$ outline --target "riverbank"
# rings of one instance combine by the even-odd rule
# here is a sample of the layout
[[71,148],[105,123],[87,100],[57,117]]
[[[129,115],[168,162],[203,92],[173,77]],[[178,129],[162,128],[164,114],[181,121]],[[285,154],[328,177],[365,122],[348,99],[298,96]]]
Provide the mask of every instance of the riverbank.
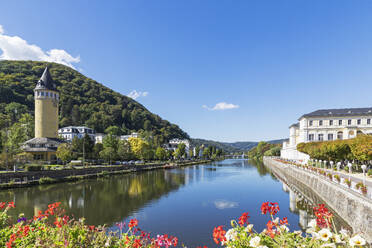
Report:
[[369,199],[347,188],[341,186],[335,183],[309,171],[303,170],[289,164],[286,164],[269,157],[264,157],[263,163],[274,171],[284,175],[292,181],[296,183],[301,184],[312,190],[316,194],[328,205],[343,219],[350,225],[355,233],[362,233],[365,238],[370,242],[372,242],[372,200]]
[[203,160],[180,162],[173,162],[171,163],[167,162],[151,164],[137,165],[128,165],[130,164],[122,165],[96,166],[92,167],[55,170],[27,171],[10,172],[0,173],[0,189],[6,189],[27,187],[44,184],[49,184],[65,182],[70,182],[101,177],[139,172],[151,170],[164,169],[171,169],[181,167],[208,163],[218,161],[218,159],[214,160]]

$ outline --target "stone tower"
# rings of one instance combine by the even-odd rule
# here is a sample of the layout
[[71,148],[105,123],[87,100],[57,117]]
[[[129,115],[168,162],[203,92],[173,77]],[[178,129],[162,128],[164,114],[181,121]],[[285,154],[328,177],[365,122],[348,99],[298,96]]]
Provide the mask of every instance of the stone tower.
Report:
[[34,90],[35,97],[35,138],[58,138],[58,115],[59,97],[59,93],[53,80],[49,72],[48,67],[46,67],[43,73]]

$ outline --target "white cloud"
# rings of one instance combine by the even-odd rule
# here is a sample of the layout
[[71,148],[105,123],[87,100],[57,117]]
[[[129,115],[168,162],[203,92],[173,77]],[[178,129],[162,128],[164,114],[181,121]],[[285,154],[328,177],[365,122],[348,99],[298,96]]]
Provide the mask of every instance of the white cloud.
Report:
[[218,200],[214,202],[214,204],[216,208],[221,210],[229,208],[233,208],[238,207],[239,204],[237,202],[233,202],[224,200]]
[[145,92],[138,91],[138,92],[135,90],[134,90],[130,92],[127,96],[133,99],[136,99],[140,97],[146,97],[148,94],[149,93],[145,91]]
[[202,107],[211,111],[220,110],[234,109],[239,108],[239,105],[231,104],[233,103],[219,102],[221,103],[217,103],[214,107],[211,108],[205,105],[202,106]]
[[43,61],[54,62],[66,65],[70,67],[75,68],[73,64],[80,62],[80,56],[74,57],[72,56],[64,50],[58,49],[52,49],[48,51],[44,51],[36,45],[30,44],[25,40],[17,36],[9,36],[4,34],[4,29],[0,24],[0,50],[3,52],[0,55],[0,60],[30,60]]

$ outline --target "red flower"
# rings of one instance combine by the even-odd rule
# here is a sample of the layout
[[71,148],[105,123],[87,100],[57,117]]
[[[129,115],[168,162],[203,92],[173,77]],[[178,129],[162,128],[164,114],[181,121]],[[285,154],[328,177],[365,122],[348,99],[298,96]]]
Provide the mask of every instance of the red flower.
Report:
[[250,216],[247,215],[250,213],[246,212],[242,214],[240,218],[239,216],[239,221],[238,223],[242,226],[244,226],[244,224],[248,224],[248,222],[249,224],[248,219]]
[[219,244],[221,242],[225,242],[226,240],[226,236],[225,238],[226,231],[224,231],[222,226],[217,226],[219,227],[215,227],[213,231],[213,239],[216,244]]
[[283,220],[280,220],[280,224],[283,225],[288,225],[288,221],[287,217],[284,217]]
[[139,239],[135,239],[132,247],[137,248],[142,247],[141,240]]
[[178,238],[177,237],[173,237],[172,242],[173,246],[176,247],[178,243]]
[[5,207],[6,203],[4,202],[0,202],[0,209],[3,209]]
[[10,208],[15,208],[15,206],[14,202],[9,202],[7,207]]
[[261,210],[262,214],[265,214],[269,212],[271,216],[272,215],[276,215],[279,211],[280,209],[278,203],[274,202],[276,203],[270,202],[271,203],[267,202],[263,202],[265,203],[262,203]]
[[333,216],[333,214],[326,208],[324,204],[319,204],[318,207],[314,207],[313,209],[314,213],[317,218],[316,220],[317,224],[320,228],[327,228],[325,227],[331,228],[331,220]]
[[134,228],[132,227],[138,226],[138,220],[136,219],[131,219],[128,226],[130,227],[128,228]]

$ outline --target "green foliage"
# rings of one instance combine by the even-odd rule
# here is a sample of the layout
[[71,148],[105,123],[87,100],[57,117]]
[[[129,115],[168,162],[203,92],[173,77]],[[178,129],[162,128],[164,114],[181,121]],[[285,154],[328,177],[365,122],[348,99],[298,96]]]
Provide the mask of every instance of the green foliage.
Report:
[[165,149],[161,147],[157,147],[156,152],[155,150],[155,155],[156,159],[164,161],[165,160],[168,158],[167,155],[167,153]]
[[124,140],[120,140],[118,143],[118,148],[117,152],[118,156],[121,160],[130,160],[134,158],[134,156],[131,149],[130,144],[129,142]]
[[260,161],[261,159],[262,161],[263,156],[276,156],[280,155],[281,144],[272,144],[264,141],[260,141],[257,146],[248,151],[248,157],[251,159]]
[[167,140],[174,138],[188,138],[188,135],[176,125],[172,124],[156,115],[150,112],[142,105],[130,98],[122,95],[85,76],[69,67],[60,64],[31,61],[8,61],[2,60],[0,64],[0,129],[10,126],[17,121],[18,116],[24,113],[30,113],[32,117],[34,114],[34,105],[33,90],[43,71],[46,65],[49,67],[51,74],[61,94],[60,101],[60,126],[77,125],[87,125],[99,132],[103,132],[111,126],[120,127],[120,133],[128,133],[132,131],[147,130],[152,132],[154,137],[161,136]]
[[55,182],[56,180],[52,178],[48,177],[43,177],[39,179],[39,183],[40,185],[45,184],[50,184]]
[[71,146],[70,144],[64,143],[65,144],[61,144],[57,149],[56,156],[64,162],[66,163],[72,159],[73,157]]
[[180,143],[175,151],[175,156],[178,160],[179,159],[185,156],[186,154],[186,145],[184,143]]
[[346,140],[340,140],[319,142],[301,143],[297,145],[297,150],[298,150],[307,154],[312,158],[316,159],[337,161],[344,160],[354,160],[365,161],[372,160],[372,149],[371,151],[372,143],[372,136],[368,135],[359,135],[355,138]]

